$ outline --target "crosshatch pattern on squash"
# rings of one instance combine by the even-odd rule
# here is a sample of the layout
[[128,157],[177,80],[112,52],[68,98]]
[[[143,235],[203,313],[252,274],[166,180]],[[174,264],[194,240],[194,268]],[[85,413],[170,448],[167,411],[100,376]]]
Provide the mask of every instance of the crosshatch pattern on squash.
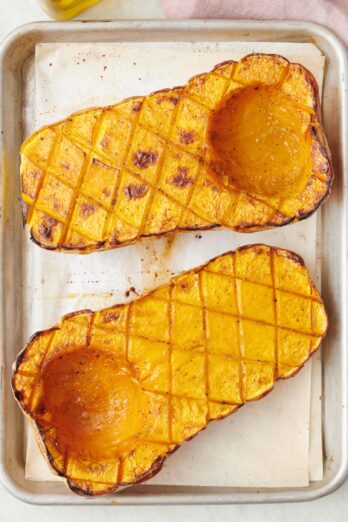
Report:
[[[317,84],[308,70],[277,55],[250,55],[237,62],[232,61],[220,64],[212,72],[195,76],[184,86],[126,100],[112,106],[84,111],[36,132],[22,146],[21,174],[23,213],[34,241],[44,248],[85,252],[118,247],[135,241],[142,237],[163,235],[173,231],[228,227],[238,231],[252,231],[282,225],[307,217],[328,194],[333,176],[330,153],[320,123],[320,110]],[[225,151],[218,150],[225,137],[219,134],[224,118],[215,117],[229,100],[240,99],[245,98],[244,115],[250,123],[236,134],[231,145],[239,150],[239,155],[224,160]],[[263,136],[265,150],[257,148],[254,127],[266,125],[269,112],[279,127],[279,146],[276,151],[275,139]],[[296,158],[295,181],[285,176],[289,155],[285,152],[287,140],[291,140],[290,148],[296,147]],[[257,114],[262,112],[262,103],[256,104],[254,114],[248,114],[248,103],[258,97],[268,106],[261,119]],[[248,180],[244,173],[267,161],[264,171]],[[266,170],[275,161],[271,176]],[[280,135],[285,129],[286,139]],[[251,145],[256,155],[250,154]],[[283,156],[276,154],[281,148]],[[279,175],[280,170],[286,182]]]

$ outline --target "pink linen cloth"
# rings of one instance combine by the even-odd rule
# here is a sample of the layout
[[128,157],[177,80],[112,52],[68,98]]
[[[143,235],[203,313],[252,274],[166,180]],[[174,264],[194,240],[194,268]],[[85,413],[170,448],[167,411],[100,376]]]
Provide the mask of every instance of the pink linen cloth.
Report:
[[335,33],[348,45],[348,0],[161,0],[166,17],[179,19],[186,18],[212,18],[272,20],[302,20],[319,23],[329,28]]

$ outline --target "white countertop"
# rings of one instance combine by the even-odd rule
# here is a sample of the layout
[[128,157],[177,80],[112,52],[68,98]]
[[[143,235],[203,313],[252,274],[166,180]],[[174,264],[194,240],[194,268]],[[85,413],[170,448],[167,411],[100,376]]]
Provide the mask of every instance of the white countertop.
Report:
[[[0,522],[7,522],[50,522],[64,519],[64,522],[75,522],[78,517],[79,522],[115,520],[131,522],[151,520],[153,522],[165,520],[167,522],[179,520],[183,517],[193,522],[210,522],[224,520],[231,520],[259,522],[265,521],[269,522],[281,520],[283,522],[294,520],[298,522],[310,522],[314,520],[318,522],[339,521],[348,520],[348,480],[340,489],[327,497],[310,503],[269,505],[215,506],[191,506],[147,507],[94,507],[86,505],[86,507],[56,507],[34,506],[25,504],[13,497],[0,484]],[[154,18],[163,18],[163,14],[159,5],[159,0],[102,0],[102,2],[79,16],[83,19]],[[0,41],[11,31],[22,24],[34,21],[49,19],[34,0],[0,0]]]

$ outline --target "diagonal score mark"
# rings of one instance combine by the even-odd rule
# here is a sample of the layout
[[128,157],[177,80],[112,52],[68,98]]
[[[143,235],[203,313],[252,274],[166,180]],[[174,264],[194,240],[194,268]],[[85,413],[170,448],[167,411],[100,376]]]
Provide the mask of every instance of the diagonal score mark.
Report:
[[273,303],[275,323],[275,340],[274,367],[273,372],[274,370],[274,379],[278,379],[279,357],[279,342],[278,335],[279,331],[278,326],[278,312],[277,299],[275,283],[275,264],[274,257],[275,253],[273,248],[270,247],[269,255],[271,275],[272,280],[273,292]]
[[[35,197],[30,207],[27,219],[27,223],[30,225],[34,216],[35,211],[37,206],[37,202],[45,181],[47,177],[50,164],[53,156],[58,147],[62,133],[61,130],[57,133],[54,129],[54,133],[57,135],[54,145],[51,147],[50,152],[47,158],[46,168],[39,170],[43,170],[43,175],[40,181],[38,189]],[[29,161],[38,168],[41,168],[33,162],[26,156]]]
[[[237,330],[237,341],[239,356],[239,390],[241,402],[243,403],[245,402],[244,395],[244,390],[243,383],[244,379],[243,372],[243,365],[242,363],[244,355],[243,330],[243,324],[241,316],[241,303],[240,286],[236,284],[238,283],[234,277],[234,289],[236,298],[237,314],[238,329]],[[232,252],[233,274],[236,274],[237,258],[237,254]]]
[[[114,197],[116,198],[113,206],[113,210],[115,210],[117,202],[118,191],[124,174],[123,170],[126,162],[135,132],[138,123],[143,109],[143,104],[144,97],[140,102],[140,108],[137,112],[134,118],[123,118],[131,123],[131,129],[127,144],[124,153],[123,157],[123,161],[121,161],[119,169],[120,171],[119,181],[115,190]],[[109,229],[113,213],[112,210],[108,210],[108,215],[104,229],[104,235],[105,241],[109,243],[111,238],[109,237],[110,231]],[[92,142],[92,149],[96,151],[95,142]],[[138,227],[137,237],[141,236],[140,235],[140,229]],[[120,117],[125,117],[121,112]],[[137,228],[133,224],[132,227]],[[118,114],[115,109],[116,114]],[[99,154],[96,152],[97,156]]]
[[[155,183],[146,206],[139,229],[139,236],[144,235],[144,230],[146,225],[146,221],[149,214],[151,210],[156,191],[159,191],[159,180],[161,176],[162,167],[164,163],[167,150],[170,143],[170,139],[172,135],[176,118],[179,108],[181,104],[182,94],[179,94],[179,102],[174,108],[171,118],[170,130],[169,134],[167,138],[163,140],[163,147],[158,165],[157,164],[156,177],[156,183]],[[152,130],[151,133],[157,136]]]
[[205,358],[205,392],[207,409],[206,416],[206,424],[209,420],[210,415],[209,412],[209,403],[208,405],[209,397],[209,372],[208,349],[208,344],[207,321],[207,313],[203,290],[202,271],[197,274],[198,278],[199,290],[201,304],[203,325],[204,338],[205,348],[204,352]]
[[172,444],[174,439],[173,434],[173,404],[172,400],[173,386],[173,363],[172,359],[173,351],[173,301],[172,297],[173,291],[173,283],[171,283],[169,287],[168,315],[169,333],[169,394],[168,417],[168,426],[169,440]]
[[[76,206],[79,193],[81,187],[86,173],[89,165],[92,159],[92,149],[87,153],[85,153],[85,159],[80,175],[78,182],[75,188],[71,204],[68,212],[66,224],[63,228],[59,241],[58,246],[60,246],[64,244],[70,227],[73,214]],[[103,118],[103,113],[101,113],[94,125],[93,130],[93,135],[92,142],[97,134]]]

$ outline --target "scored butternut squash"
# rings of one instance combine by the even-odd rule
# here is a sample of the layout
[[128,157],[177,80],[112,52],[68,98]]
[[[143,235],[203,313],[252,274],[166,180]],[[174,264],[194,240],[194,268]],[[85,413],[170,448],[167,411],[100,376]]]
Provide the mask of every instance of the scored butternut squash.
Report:
[[247,401],[259,399],[272,390],[275,380],[292,376],[301,368],[310,355],[318,349],[327,329],[327,319],[323,303],[301,259],[291,252],[263,245],[251,245],[220,256],[204,265],[174,278],[166,285],[129,303],[94,312],[86,310],[65,316],[53,328],[35,334],[18,357],[13,376],[13,389],[20,406],[35,428],[46,458],[54,471],[66,479],[70,488],[79,494],[98,495],[116,491],[119,487],[134,484],[149,478],[159,471],[168,455],[186,440],[191,439],[211,421],[233,413]]
[[125,100],[112,107],[96,108],[74,114],[65,120],[41,129],[26,140],[21,149],[22,208],[25,221],[30,228],[32,239],[42,247],[64,251],[88,252],[122,246],[148,236],[159,236],[171,232],[226,227],[242,232],[284,225],[305,218],[312,213],[329,193],[333,175],[330,153],[322,127],[317,83],[311,73],[299,64],[290,63],[282,56],[253,54],[245,57],[238,62],[230,61],[217,65],[214,70],[194,77],[183,86]]

